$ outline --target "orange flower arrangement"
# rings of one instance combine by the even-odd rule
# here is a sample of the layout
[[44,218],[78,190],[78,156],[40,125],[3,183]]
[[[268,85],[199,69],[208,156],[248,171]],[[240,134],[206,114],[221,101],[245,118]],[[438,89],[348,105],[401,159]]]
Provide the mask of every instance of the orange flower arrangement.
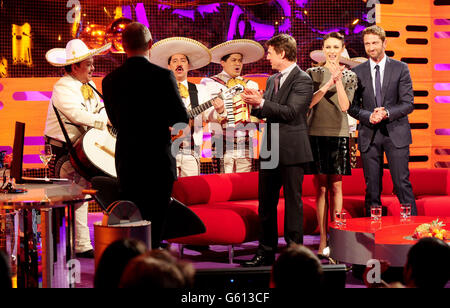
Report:
[[443,227],[446,225],[441,222],[437,218],[436,220],[429,223],[422,224],[417,227],[412,237],[415,239],[420,239],[426,237],[434,237],[443,240],[449,240],[450,233],[445,229]]

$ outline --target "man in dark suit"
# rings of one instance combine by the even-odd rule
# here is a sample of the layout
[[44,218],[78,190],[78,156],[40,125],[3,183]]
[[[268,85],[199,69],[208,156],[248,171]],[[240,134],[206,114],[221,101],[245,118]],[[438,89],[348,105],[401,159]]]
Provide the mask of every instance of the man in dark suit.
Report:
[[386,45],[386,35],[384,30],[377,26],[370,26],[363,31],[363,38],[366,52],[370,60],[353,68],[358,77],[358,87],[348,113],[360,121],[359,126],[358,146],[361,154],[366,185],[366,192],[365,203],[367,216],[370,216],[370,205],[381,205],[381,199],[384,152],[386,154],[395,192],[401,204],[411,204],[411,215],[418,215],[412,188],[409,178],[409,146],[412,142],[410,126],[407,115],[413,111],[414,98],[411,78],[407,64],[387,57],[385,53]]
[[175,79],[172,72],[149,62],[149,51],[152,44],[151,34],[147,27],[139,23],[132,23],[123,31],[123,45],[128,57],[127,62],[104,78],[103,87],[105,107],[112,125],[118,130],[116,148],[116,167],[121,195],[123,199],[133,201],[139,208],[143,219],[151,221],[152,239],[152,248],[159,248],[173,183],[176,178],[176,165],[175,160],[171,153],[171,134],[169,128],[178,123],[188,123],[188,117],[180,96]]
[[[250,267],[266,265],[270,265],[274,262],[276,250],[278,245],[277,208],[281,186],[284,190],[285,203],[284,236],[287,244],[295,243],[299,244],[303,243],[303,204],[301,199],[304,170],[305,164],[313,160],[309,142],[306,117],[313,94],[313,83],[309,76],[297,66],[297,45],[294,38],[285,34],[280,34],[267,42],[268,50],[267,58],[271,63],[272,68],[279,72],[268,79],[265,92],[263,96],[258,90],[246,89],[242,95],[243,100],[254,107],[252,115],[262,119],[267,118],[267,125],[261,155],[261,166],[259,176],[259,215],[261,226],[259,245],[257,252],[254,258],[242,265]],[[264,149],[269,150],[270,157],[265,156]]]

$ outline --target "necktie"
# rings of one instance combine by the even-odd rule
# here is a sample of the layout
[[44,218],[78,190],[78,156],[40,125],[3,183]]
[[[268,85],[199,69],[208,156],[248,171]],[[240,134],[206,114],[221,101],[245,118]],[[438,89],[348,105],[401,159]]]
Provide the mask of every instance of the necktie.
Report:
[[94,98],[94,93],[92,88],[87,84],[83,84],[81,87],[81,91],[84,99],[87,100]]
[[377,107],[381,107],[382,105],[381,85],[380,70],[380,69],[379,65],[376,65],[375,67],[376,71],[375,78],[375,85],[376,97],[376,101]]
[[280,86],[280,81],[282,77],[282,73],[278,73],[275,78],[274,83],[274,94],[276,95],[279,90]]
[[186,86],[185,87],[182,83],[178,83],[179,92],[181,97],[184,98],[188,98],[189,96],[189,92]]
[[227,83],[226,86],[229,88],[231,88],[239,84],[245,87],[246,87],[246,82],[243,80],[239,78],[230,78]]

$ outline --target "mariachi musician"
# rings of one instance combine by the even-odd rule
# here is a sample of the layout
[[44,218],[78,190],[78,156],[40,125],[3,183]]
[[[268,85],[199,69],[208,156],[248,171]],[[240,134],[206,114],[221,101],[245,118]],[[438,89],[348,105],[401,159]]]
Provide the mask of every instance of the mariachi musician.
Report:
[[[212,58],[211,62],[216,63],[221,65],[223,69],[221,73],[211,77],[202,79],[201,84],[205,85],[208,91],[213,94],[221,92],[239,84],[246,88],[258,90],[259,88],[258,84],[251,80],[241,77],[244,64],[254,63],[263,57],[265,52],[263,47],[258,43],[254,41],[245,39],[238,39],[225,42],[216,46],[211,49]],[[223,148],[225,152],[221,163],[222,167],[222,172],[226,173],[241,172],[250,172],[252,168],[252,158],[250,154],[249,148],[252,144],[248,130],[241,130],[235,125],[240,123],[244,125],[250,122],[258,122],[258,120],[250,116],[251,108],[241,100],[240,94],[225,100],[225,110],[227,114],[226,120],[223,124],[223,128],[226,133],[225,141],[229,144],[233,144],[233,149],[227,149],[225,143]]]
[[[171,37],[157,42],[152,47],[150,53],[150,62],[168,69],[172,71],[176,79],[180,95],[187,111],[191,111],[195,108],[209,100],[210,95],[205,86],[192,83],[187,81],[188,72],[205,66],[209,64],[211,59],[211,54],[208,48],[198,41],[189,38],[181,37]],[[200,151],[203,140],[203,122],[218,122],[226,116],[223,100],[219,99],[212,100],[212,106],[197,116],[193,122],[193,127],[188,127],[186,132],[192,128],[192,133],[190,138],[184,138],[180,149],[176,156],[177,176],[181,177],[192,176],[196,176],[200,174]]]
[[[47,52],[46,59],[52,65],[58,67],[64,67],[66,73],[54,86],[51,100],[49,106],[44,134],[46,144],[52,145],[52,153],[55,154],[54,162],[51,166],[53,176],[67,178],[84,187],[89,187],[89,182],[74,169],[68,157],[68,148],[64,134],[55,111],[57,111],[71,142],[74,143],[90,128],[102,130],[107,127],[108,119],[103,103],[94,89],[96,85],[91,81],[94,70],[94,56],[103,53],[111,47],[110,43],[96,50],[89,50],[85,43],[77,38],[68,42],[66,48],[56,48]],[[94,253],[90,238],[89,229],[87,223],[88,203],[75,206],[75,235],[75,248],[76,256],[80,258],[94,258]]]

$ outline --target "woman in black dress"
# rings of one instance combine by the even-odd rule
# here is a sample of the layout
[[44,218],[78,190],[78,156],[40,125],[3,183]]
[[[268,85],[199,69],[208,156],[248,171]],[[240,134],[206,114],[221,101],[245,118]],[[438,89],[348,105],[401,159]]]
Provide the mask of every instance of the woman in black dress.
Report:
[[344,37],[335,31],[326,35],[323,40],[323,53],[325,57],[325,64],[307,70],[314,83],[314,94],[310,108],[311,108],[308,120],[310,140],[314,158],[312,169],[317,185],[316,203],[317,209],[317,217],[320,230],[320,242],[318,252],[318,256],[328,255],[323,251],[327,246],[327,211],[331,208],[331,220],[335,220],[335,213],[342,211],[343,204],[342,185],[342,176],[351,174],[349,146],[349,129],[347,111],[352,100],[357,84],[356,74],[340,65],[342,54],[345,50]]

